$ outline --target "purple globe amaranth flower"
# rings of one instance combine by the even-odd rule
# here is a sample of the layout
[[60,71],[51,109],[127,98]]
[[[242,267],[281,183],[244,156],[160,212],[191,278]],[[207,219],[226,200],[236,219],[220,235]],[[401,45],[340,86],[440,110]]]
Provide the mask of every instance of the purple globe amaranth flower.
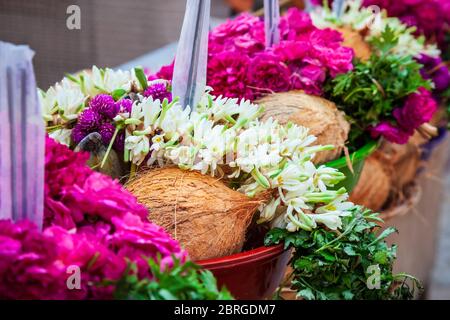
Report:
[[88,132],[84,130],[81,126],[77,124],[73,129],[72,132],[72,139],[76,144],[80,143],[83,139],[88,133]]
[[383,121],[379,123],[374,127],[370,127],[369,130],[372,138],[379,138],[377,137],[382,136],[387,140],[391,142],[399,144],[403,144],[407,143],[410,137],[413,133],[413,131],[406,131],[401,128],[394,125],[387,121]]
[[102,140],[102,142],[106,145],[108,145],[110,142],[114,134],[116,128],[115,127],[112,123],[106,122],[102,124],[101,124],[98,131],[101,136]]
[[132,109],[133,101],[129,99],[121,99],[115,104],[117,104],[118,112],[121,113],[130,113]]
[[417,91],[419,92],[409,95],[403,107],[394,109],[393,114],[399,125],[403,130],[408,131],[413,131],[423,124],[430,121],[432,117],[436,111],[438,107],[437,103],[433,98],[430,91],[426,90],[426,89],[422,87]]
[[167,84],[162,82],[156,82],[148,87],[142,94],[146,97],[151,97],[155,100],[160,99],[158,100],[162,101],[167,98],[170,103],[172,100],[172,95],[168,88]]
[[440,92],[445,91],[449,87],[450,83],[450,72],[446,65],[440,57],[433,57],[426,55],[422,54],[417,60],[423,67],[420,71],[423,78],[425,79],[429,79],[433,81],[435,85],[435,91]]
[[101,115],[109,119],[112,119],[117,115],[118,111],[118,106],[110,95],[104,94],[99,94],[90,100],[89,105],[89,107],[93,110],[97,112]]
[[79,115],[77,124],[83,131],[87,132],[91,132],[97,129],[103,121],[102,117],[96,110],[89,108],[87,108]]
[[125,141],[125,130],[120,130],[122,131],[119,131],[113,144],[113,148],[118,152],[122,152],[124,151]]

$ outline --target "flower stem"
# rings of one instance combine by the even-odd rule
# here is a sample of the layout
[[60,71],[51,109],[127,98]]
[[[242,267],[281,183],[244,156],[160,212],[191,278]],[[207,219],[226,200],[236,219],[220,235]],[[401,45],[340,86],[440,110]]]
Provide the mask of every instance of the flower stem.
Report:
[[136,174],[137,169],[137,165],[135,163],[131,163],[130,174],[130,179],[134,178]]
[[113,136],[109,144],[106,152],[101,163],[100,169],[101,168],[103,168],[104,164],[105,164],[108,157],[112,148],[112,146],[115,140],[120,129],[121,128],[117,127],[116,128],[114,132]]

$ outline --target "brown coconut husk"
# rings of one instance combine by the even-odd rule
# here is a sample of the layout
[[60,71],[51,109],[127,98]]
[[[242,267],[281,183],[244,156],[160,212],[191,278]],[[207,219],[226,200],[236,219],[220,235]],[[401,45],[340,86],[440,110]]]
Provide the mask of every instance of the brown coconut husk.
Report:
[[342,153],[350,129],[350,125],[345,119],[345,114],[337,108],[334,103],[320,97],[309,95],[301,91],[288,91],[290,92],[277,93],[266,96],[256,101],[260,105],[265,109],[261,119],[266,121],[270,116],[276,119],[282,124],[292,122],[310,129],[310,134],[317,136],[316,145],[335,145],[335,150],[319,152],[312,161],[317,164],[324,163],[340,157]]
[[393,167],[392,178],[393,190],[401,190],[406,186],[414,181],[417,175],[418,170],[422,165],[420,147],[412,141],[402,145],[392,143],[385,141],[384,142],[376,153],[378,157],[382,158],[384,163]]
[[370,58],[371,54],[371,49],[368,43],[365,41],[363,36],[358,32],[347,26],[339,28],[337,28],[337,31],[341,32],[344,40],[341,45],[348,47],[353,48],[356,57],[362,60],[362,61],[366,61]]
[[374,155],[372,155],[365,160],[364,166],[358,183],[350,195],[350,201],[354,202],[355,204],[362,205],[375,211],[379,211],[381,209],[388,199],[390,194],[392,181],[393,167],[388,163],[383,162],[381,158]]
[[402,216],[412,211],[412,210],[420,200],[422,192],[420,187],[416,181],[414,181],[403,188],[402,192],[395,195],[394,194],[394,198],[389,201],[385,209],[380,213],[380,217],[385,221],[397,217]]
[[255,199],[233,190],[228,187],[219,179],[191,171],[184,171],[177,168],[171,167],[167,168],[149,170],[139,174],[136,178],[126,184],[126,188],[136,196],[138,200],[148,208],[150,220],[161,226],[180,242],[183,247],[187,250],[191,259],[195,261],[199,260],[224,256],[240,252],[244,243],[246,231],[256,210],[265,200],[265,196]]

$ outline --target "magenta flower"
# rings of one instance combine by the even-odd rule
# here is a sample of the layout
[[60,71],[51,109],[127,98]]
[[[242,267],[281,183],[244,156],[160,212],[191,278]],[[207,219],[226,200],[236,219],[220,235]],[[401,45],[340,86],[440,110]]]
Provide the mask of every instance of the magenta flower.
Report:
[[118,182],[113,180],[108,176],[93,171],[81,185],[74,185],[72,188],[64,190],[62,199],[66,206],[70,207],[73,213],[74,217],[83,217],[82,221],[75,221],[79,225],[83,225],[86,219],[95,221],[99,219],[110,224],[112,217],[121,216],[128,212],[136,215],[145,220],[148,213],[146,208],[137,202],[135,197],[121,186]]
[[118,108],[117,106],[118,112],[123,113],[130,113],[132,109],[132,105],[133,103],[131,99],[122,99],[117,102]]
[[280,59],[276,54],[268,52],[264,52],[256,55],[251,61],[248,70],[248,75],[247,75],[249,86],[255,91],[261,94],[268,93],[288,91],[290,87],[290,70]]
[[113,216],[112,221],[116,230],[108,239],[109,244],[116,250],[119,256],[126,257],[136,262],[139,269],[139,275],[142,277],[149,277],[148,263],[145,261],[149,258],[156,258],[158,254],[163,258],[161,262],[164,265],[170,265],[173,263],[171,255],[185,262],[186,257],[186,252],[182,250],[178,242],[170,238],[162,228],[152,223],[142,221],[138,216],[131,214],[126,214],[121,218]]
[[80,127],[83,131],[87,132],[91,132],[97,129],[103,120],[101,115],[96,110],[91,108],[88,108],[81,112],[81,113],[78,118],[78,122],[77,122],[76,126]]
[[112,124],[108,122],[104,122],[106,123],[101,124],[98,130],[98,132],[101,136],[103,144],[108,145],[109,145],[110,142],[114,134],[115,130],[115,126]]
[[413,133],[413,131],[404,131],[403,129],[396,126],[386,121],[382,121],[374,127],[369,128],[372,138],[377,138],[380,136],[382,136],[389,141],[395,143],[399,144],[403,144],[407,143],[410,137]]
[[158,82],[159,83],[155,83],[147,88],[142,94],[146,97],[150,97],[150,96],[155,100],[160,99],[158,100],[162,101],[167,98],[170,103],[172,100],[172,94],[168,89],[168,88],[167,84]]
[[419,63],[423,64],[423,68],[421,70],[421,74],[424,79],[428,79],[432,80],[435,85],[435,91],[440,92],[445,91],[449,87],[450,83],[450,72],[445,63],[439,57],[435,58],[427,55],[422,55],[417,59]]
[[78,120],[72,132],[72,137],[73,141],[77,144],[89,134],[89,133],[97,131],[101,125],[104,121],[104,117],[95,110],[91,108],[87,108],[79,115]]
[[[117,182],[108,177],[93,171],[85,165],[88,154],[76,153],[47,137],[46,141],[45,214],[44,232],[39,232],[34,224],[25,221],[16,223],[9,221],[0,221],[0,299],[113,299],[114,285],[100,285],[105,280],[119,280],[126,269],[127,261],[137,262],[139,276],[151,277],[145,258],[162,258],[160,262],[163,267],[173,264],[172,255],[185,262],[187,255],[176,240],[172,239],[163,229],[147,221],[147,210],[137,202],[135,197],[129,193]],[[67,290],[67,280],[71,274],[67,272],[70,265],[80,267],[81,275],[81,290]]]
[[253,98],[252,91],[248,87],[246,81],[247,71],[250,61],[247,56],[231,52],[223,52],[211,57],[208,64],[207,77],[207,82],[214,90],[214,95],[222,95],[226,97],[239,97],[249,99]]
[[125,132],[126,131],[123,130],[119,131],[113,145],[114,149],[118,152],[122,152],[124,151],[125,141]]
[[116,116],[118,112],[118,108],[117,105],[114,100],[110,95],[104,94],[98,94],[98,95],[91,99],[89,103],[89,106],[91,110],[108,119],[112,119]]
[[[324,83],[327,77],[334,77],[338,74],[352,70],[353,49],[342,47],[342,39],[339,33],[328,29],[320,30],[314,27],[308,14],[292,7],[280,20],[280,43],[272,48],[265,48],[264,23],[262,19],[245,13],[215,28],[209,35],[208,51],[207,84],[214,89],[213,94],[227,97],[238,98],[255,99],[268,92],[278,92],[293,89],[301,89],[314,94],[320,94]],[[163,78],[157,73],[152,79]],[[265,56],[267,60],[263,61],[260,57]]]
[[417,128],[421,125],[425,123],[430,121],[433,115],[436,111],[438,107],[436,102],[433,98],[430,92],[424,88],[419,88],[418,93],[414,93],[409,95],[403,107],[394,109],[393,114],[399,125],[403,130],[408,131],[412,131]]
[[57,249],[54,242],[38,231],[35,225],[26,221],[15,223],[8,221],[0,221],[0,299],[65,299],[65,267],[56,263],[58,255]]

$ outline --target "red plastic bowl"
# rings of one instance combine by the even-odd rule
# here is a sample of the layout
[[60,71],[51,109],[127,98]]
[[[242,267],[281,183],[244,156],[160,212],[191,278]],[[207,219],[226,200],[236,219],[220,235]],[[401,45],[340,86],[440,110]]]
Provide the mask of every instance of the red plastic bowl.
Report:
[[225,286],[230,291],[234,298],[242,300],[258,300],[271,298],[274,292],[281,282],[290,257],[290,250],[284,250],[284,244],[267,247],[262,247],[236,254],[219,258],[197,261],[196,263],[209,270],[214,274],[218,281],[219,286]]

